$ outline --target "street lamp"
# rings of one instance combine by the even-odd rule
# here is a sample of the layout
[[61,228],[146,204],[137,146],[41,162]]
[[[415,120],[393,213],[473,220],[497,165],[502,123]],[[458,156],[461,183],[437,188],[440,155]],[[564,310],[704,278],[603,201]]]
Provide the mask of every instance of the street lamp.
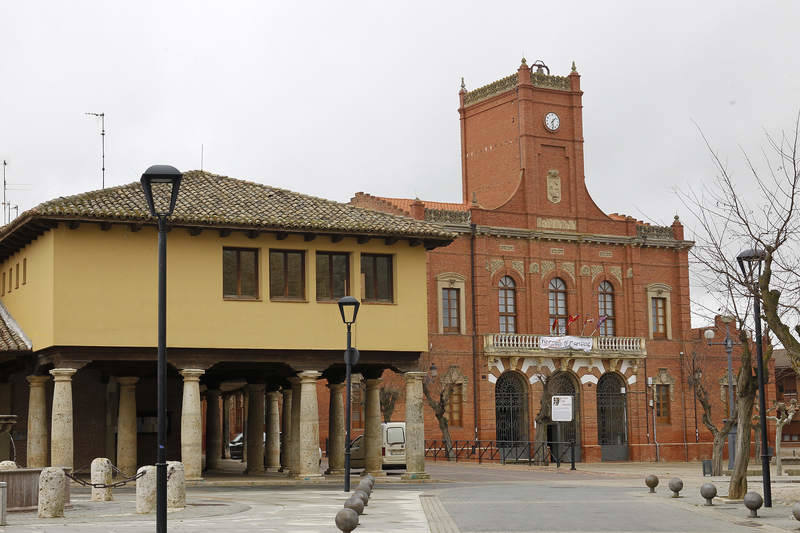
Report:
[[148,168],[140,179],[151,216],[156,217],[158,222],[158,351],[157,374],[157,459],[156,463],[157,485],[157,513],[156,517],[157,533],[167,533],[167,493],[166,434],[166,387],[167,383],[166,344],[166,220],[174,211],[182,176],[176,168],[168,165],[155,165]]
[[[713,328],[703,332],[709,346],[716,345],[724,345],[727,356],[728,401],[729,405],[728,413],[729,419],[733,419],[734,415],[734,397],[732,365],[732,354],[734,344],[739,344],[734,342],[730,335],[729,325],[735,318],[727,315],[720,318],[726,325],[726,334],[723,342],[711,342],[715,335]],[[736,424],[734,421],[728,435],[729,470],[733,470],[735,458]]]
[[352,296],[345,296],[338,300],[338,305],[343,322],[347,325],[347,348],[344,355],[346,370],[346,391],[345,414],[345,437],[344,492],[350,492],[351,425],[351,369],[353,365],[357,364],[359,356],[358,350],[353,348],[351,344],[351,325],[355,323],[358,312],[360,306],[360,302]]
[[767,425],[763,359],[759,285],[761,270],[761,264],[766,256],[764,250],[754,249],[749,249],[740,253],[737,257],[737,261],[746,280],[751,280],[754,299],[755,342],[756,346],[759,395],[759,405],[762,447],[762,473],[764,493],[764,507],[771,507],[771,488],[769,458],[767,434]]

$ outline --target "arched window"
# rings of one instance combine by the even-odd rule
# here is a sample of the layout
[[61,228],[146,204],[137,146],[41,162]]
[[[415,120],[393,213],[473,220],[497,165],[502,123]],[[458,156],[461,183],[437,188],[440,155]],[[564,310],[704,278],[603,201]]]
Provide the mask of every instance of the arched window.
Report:
[[598,325],[598,330],[600,335],[605,336],[615,336],[614,290],[612,284],[607,281],[603,281],[598,288],[598,321],[604,316],[606,317],[605,321]]
[[551,334],[566,334],[568,316],[566,286],[563,280],[559,278],[553,278],[549,284],[549,322]]
[[504,276],[499,283],[499,324],[501,333],[516,333],[516,317],[515,294],[515,282],[510,276]]

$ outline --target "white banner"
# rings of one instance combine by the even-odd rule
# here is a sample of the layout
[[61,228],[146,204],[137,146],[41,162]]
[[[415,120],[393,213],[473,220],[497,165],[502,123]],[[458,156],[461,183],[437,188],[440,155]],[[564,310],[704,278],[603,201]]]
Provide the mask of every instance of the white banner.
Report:
[[592,337],[564,336],[543,336],[539,338],[539,347],[542,349],[551,349],[566,350],[564,349],[581,350],[586,352],[590,352],[592,348]]
[[551,420],[555,422],[571,422],[573,418],[572,401],[574,397],[570,396],[556,395],[551,398]]

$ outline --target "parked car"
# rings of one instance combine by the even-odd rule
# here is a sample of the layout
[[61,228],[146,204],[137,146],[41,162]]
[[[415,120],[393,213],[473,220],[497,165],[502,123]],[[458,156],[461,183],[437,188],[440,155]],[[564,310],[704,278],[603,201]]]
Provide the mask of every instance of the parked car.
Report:
[[[382,444],[381,455],[382,453],[382,469],[402,468],[406,468],[406,454],[405,447],[406,443],[405,430],[406,425],[405,422],[390,422],[381,424]],[[365,468],[365,446],[364,435],[362,434],[355,438],[351,444],[351,466],[354,468]]]
[[[229,448],[230,458],[237,460],[242,460],[243,455],[244,437],[243,433],[238,433],[229,443]],[[322,453],[321,448],[318,448],[319,457],[318,462],[321,466]],[[265,433],[263,437],[266,444],[266,438]]]

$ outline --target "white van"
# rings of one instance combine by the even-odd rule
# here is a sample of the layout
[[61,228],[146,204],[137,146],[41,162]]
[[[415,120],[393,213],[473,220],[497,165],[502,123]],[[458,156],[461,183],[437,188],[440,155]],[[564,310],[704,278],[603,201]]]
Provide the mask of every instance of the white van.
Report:
[[[382,442],[381,454],[383,459],[382,464],[382,469],[401,468],[406,468],[406,426],[405,422],[390,422],[381,424]],[[352,441],[351,448],[351,468],[365,468],[365,447],[364,434],[358,436]]]

